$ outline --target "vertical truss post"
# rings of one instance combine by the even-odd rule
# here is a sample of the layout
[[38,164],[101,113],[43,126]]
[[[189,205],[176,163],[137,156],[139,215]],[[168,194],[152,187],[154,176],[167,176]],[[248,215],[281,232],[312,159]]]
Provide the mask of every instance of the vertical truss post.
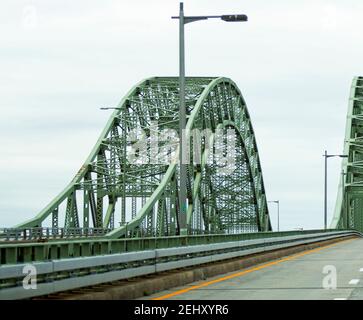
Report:
[[104,159],[102,155],[102,151],[101,149],[97,157],[97,164],[98,168],[97,177],[97,185],[96,206],[96,225],[97,229],[102,227],[103,213],[103,178],[104,180],[103,171],[103,166],[105,166]]
[[86,186],[84,189],[83,210],[83,228],[89,229],[89,207],[90,203],[89,194],[90,191],[89,191]]
[[122,167],[122,179],[121,200],[121,225],[124,225],[126,222],[126,166],[127,148],[126,150],[127,144],[127,134],[126,113],[126,108],[123,108],[122,113],[122,125],[123,123],[122,130],[122,144],[123,148],[122,153],[123,155],[121,161],[122,159],[121,169]]
[[58,230],[58,225],[59,227],[58,220],[59,222],[58,217],[58,207],[56,207],[52,212],[52,235],[53,235],[57,234]]

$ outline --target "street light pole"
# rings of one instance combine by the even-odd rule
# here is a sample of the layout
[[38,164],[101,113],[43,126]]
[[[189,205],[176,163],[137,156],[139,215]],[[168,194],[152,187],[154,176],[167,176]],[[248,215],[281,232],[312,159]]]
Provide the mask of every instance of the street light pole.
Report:
[[324,165],[325,169],[324,170],[324,229],[325,231],[327,226],[328,212],[327,206],[328,200],[328,155],[326,150],[325,149],[324,158],[325,156]]
[[186,186],[187,180],[187,168],[184,159],[186,155],[186,138],[185,134],[186,120],[185,97],[185,62],[184,27],[184,12],[183,3],[180,3],[179,18],[179,85],[180,89],[179,94],[180,103],[179,118],[179,154],[180,174],[180,178],[179,203],[180,209],[179,222],[180,234],[183,235],[187,234],[186,222],[187,210],[187,190]]
[[278,221],[278,232],[280,229],[280,223],[279,219],[280,221],[279,216],[279,200],[277,201],[278,215],[277,213]]
[[180,89],[179,94],[179,151],[179,165],[180,171],[179,184],[179,206],[180,208],[178,218],[180,233],[180,235],[186,235],[187,233],[187,167],[189,159],[187,147],[188,145],[185,131],[186,125],[185,87],[185,55],[184,26],[185,24],[201,20],[206,20],[214,18],[217,18],[227,22],[242,22],[248,20],[247,16],[243,14],[207,16],[184,16],[184,9],[182,1],[179,7],[179,16],[173,16],[172,19],[179,19],[179,85]]
[[325,165],[324,172],[324,228],[326,231],[327,227],[327,159],[331,157],[335,157],[346,158],[349,156],[347,155],[328,155],[326,149],[324,155],[324,167]]
[[349,228],[348,215],[348,210],[347,203],[346,199],[344,195],[345,187],[345,176],[347,175],[344,171],[344,169],[342,169],[341,176],[342,174],[341,180],[342,178],[342,204],[344,217],[343,218],[343,222],[345,217],[345,220],[345,226],[347,230]]

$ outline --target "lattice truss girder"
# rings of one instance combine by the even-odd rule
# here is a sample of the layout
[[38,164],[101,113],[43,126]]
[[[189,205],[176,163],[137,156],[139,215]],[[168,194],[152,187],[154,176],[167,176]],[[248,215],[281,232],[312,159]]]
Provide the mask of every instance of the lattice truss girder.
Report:
[[[178,157],[179,91],[178,78],[151,78],[141,82],[133,88],[119,104],[118,109],[112,115],[92,152],[73,180],[60,195],[33,219],[18,226],[23,227],[39,226],[51,215],[52,227],[59,227],[62,220],[66,228],[88,227],[107,228],[113,229],[105,236],[112,238],[127,236],[166,236],[179,234],[178,216],[179,212],[178,196],[179,174]],[[220,233],[232,233],[271,230],[262,175],[256,142],[250,118],[243,97],[232,80],[224,78],[186,78],[187,137],[190,141],[189,148],[190,162],[187,168],[187,194],[188,200],[187,223],[189,235],[209,232]],[[233,163],[220,164],[223,159],[233,148],[234,154]],[[226,146],[231,138],[231,131],[235,142],[229,151]],[[220,168],[229,169],[227,174]],[[195,132],[202,134],[194,136]]]
[[335,212],[331,227],[344,229],[349,228],[356,229],[363,232],[363,77],[357,77],[353,79],[350,95],[347,118],[344,145],[344,154],[348,154],[348,158],[343,160],[342,165],[342,171]]

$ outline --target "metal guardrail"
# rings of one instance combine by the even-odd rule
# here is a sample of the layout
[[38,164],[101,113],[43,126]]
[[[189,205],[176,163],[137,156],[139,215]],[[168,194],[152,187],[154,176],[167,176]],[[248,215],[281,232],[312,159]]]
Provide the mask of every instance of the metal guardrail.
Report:
[[0,228],[0,241],[21,241],[38,240],[61,239],[89,237],[98,237],[103,236],[112,229],[96,228],[56,228],[40,227],[38,228],[28,228],[24,229],[12,228]]
[[13,241],[9,242],[4,241],[0,243],[0,265],[9,264],[34,262],[81,257],[86,257],[136,251],[142,251],[154,249],[177,247],[192,245],[202,245],[214,243],[270,238],[286,236],[331,232],[336,230],[308,230],[303,231],[264,232],[233,234],[219,234],[199,235],[179,236],[163,237],[108,239],[101,237],[86,237],[81,239],[77,237],[73,238],[72,237],[60,239],[36,239],[32,241],[17,242]]
[[336,231],[334,232],[314,232],[295,235],[289,235],[256,239],[244,240],[179,247],[173,247],[115,254],[52,260],[30,264],[36,268],[37,278],[37,289],[24,290],[22,284],[25,275],[23,271],[26,264],[0,265],[0,299],[22,299],[54,293],[133,277],[146,275],[173,269],[197,265],[258,253],[304,244],[355,235],[362,235],[357,231]]

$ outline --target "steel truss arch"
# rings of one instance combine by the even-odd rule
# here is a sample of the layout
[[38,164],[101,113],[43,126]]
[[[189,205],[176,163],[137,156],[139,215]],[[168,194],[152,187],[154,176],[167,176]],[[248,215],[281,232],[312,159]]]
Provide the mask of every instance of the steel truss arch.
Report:
[[[178,195],[179,172],[178,163],[172,160],[178,152],[176,140],[159,141],[159,133],[169,130],[178,131],[179,87],[177,77],[154,77],[142,81],[132,88],[119,104],[117,109],[113,113],[91,153],[79,171],[68,186],[45,208],[34,218],[16,227],[21,228],[39,227],[47,223],[54,228],[59,228],[62,224],[66,230],[73,228],[102,228],[111,230],[104,236],[110,238],[145,236],[170,236],[179,234],[178,218],[179,214]],[[227,78],[197,77],[187,77],[186,82],[186,102],[187,114],[186,137],[191,140],[190,149],[191,161],[188,165],[187,194],[188,199],[187,224],[189,234],[218,233],[239,233],[271,230],[263,178],[256,141],[250,117],[244,100],[240,91],[233,81]],[[218,130],[223,131],[222,140],[228,144],[226,132],[230,129],[234,132],[236,144],[233,148],[235,156],[233,163],[235,169],[228,174],[220,174],[221,167],[213,158],[218,139]],[[196,144],[192,137],[196,130],[203,131],[209,130],[211,135],[200,140],[200,159],[193,152]],[[154,143],[161,152],[154,154],[151,147]],[[138,145],[141,136],[146,141],[144,145]],[[134,163],[129,159],[133,151]]]
[[363,232],[363,77],[355,77],[352,82],[349,99],[344,144],[344,154],[349,156],[342,159],[342,169],[338,191],[334,215],[331,224],[331,228],[346,229],[354,229]]

